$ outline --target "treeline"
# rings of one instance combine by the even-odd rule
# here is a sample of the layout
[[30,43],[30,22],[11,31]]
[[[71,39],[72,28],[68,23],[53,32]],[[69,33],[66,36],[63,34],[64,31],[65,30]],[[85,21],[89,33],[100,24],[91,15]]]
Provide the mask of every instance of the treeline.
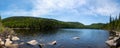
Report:
[[103,23],[93,23],[95,24],[87,25],[86,24],[85,28],[92,29],[101,29],[107,24]]
[[100,29],[106,24],[98,23],[89,25],[85,25],[81,23],[77,22],[66,22],[60,21],[53,19],[40,18],[36,17],[32,17],[20,16],[13,16],[15,17],[11,17],[3,19],[2,22],[5,27],[14,28],[24,28],[37,29],[35,28],[43,30],[49,30],[61,28],[85,28],[96,29]]
[[0,33],[2,30],[2,26],[1,19],[1,15],[0,17]]
[[64,22],[52,19],[41,18],[33,17],[17,16],[12,17],[6,18],[2,20],[4,26],[5,24],[6,27],[15,28],[28,28],[32,29],[37,28],[43,30],[48,30],[62,28],[82,28],[84,25],[80,23],[76,22]]
[[3,28],[2,22],[1,15],[0,18],[0,33],[4,31],[4,26]]
[[120,13],[119,16],[117,16],[114,18],[110,16],[110,20],[108,24],[106,24],[105,29],[111,30],[115,30],[120,31]]

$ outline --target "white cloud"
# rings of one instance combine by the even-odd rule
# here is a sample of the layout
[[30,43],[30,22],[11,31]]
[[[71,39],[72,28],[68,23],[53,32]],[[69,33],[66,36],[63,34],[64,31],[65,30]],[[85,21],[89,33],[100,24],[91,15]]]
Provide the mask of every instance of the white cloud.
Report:
[[[103,16],[107,16],[111,14],[115,15],[119,13],[120,10],[118,9],[120,8],[118,4],[115,2],[112,1],[114,0],[30,0],[29,3],[30,1],[32,6],[33,4],[33,8],[29,11],[24,10],[24,8],[23,9],[19,9],[19,6],[14,6],[14,8],[10,10],[1,12],[5,15],[11,15],[9,16],[14,15],[12,16],[17,15],[25,15],[36,16],[40,16],[50,14],[55,14],[51,12],[56,11],[57,11],[56,14],[60,14],[59,13],[66,10],[66,12],[70,12],[72,14],[70,15],[75,14],[77,15],[75,16],[79,15],[77,16],[84,15],[91,15],[96,16],[96,14],[102,15]],[[24,6],[24,4],[22,5]]]
[[118,14],[120,10],[118,9],[120,8],[117,3],[113,2],[115,1],[107,0],[97,0],[95,4],[96,4],[92,10],[94,12],[101,15],[105,16],[109,16],[110,14],[114,15]]
[[67,9],[74,10],[74,8],[77,8],[75,7],[80,6],[86,3],[85,0],[35,0],[37,1],[33,1],[34,5],[33,13],[35,13],[32,15],[38,16],[42,14],[48,14],[53,11],[56,10],[63,10],[63,11]]

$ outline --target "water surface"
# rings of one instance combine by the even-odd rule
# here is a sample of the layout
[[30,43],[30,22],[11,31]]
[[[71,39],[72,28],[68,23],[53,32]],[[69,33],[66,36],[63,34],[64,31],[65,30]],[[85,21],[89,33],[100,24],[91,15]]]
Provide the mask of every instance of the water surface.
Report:
[[[108,38],[109,37],[109,33],[108,32],[104,30],[90,29],[61,29],[53,31],[49,31],[45,32],[46,31],[41,32],[40,30],[25,30],[21,29],[23,30],[15,30],[15,31],[21,39],[22,41],[26,42],[34,39],[35,40],[36,40],[40,43],[45,44],[44,48],[108,48],[108,47],[105,43],[105,42]],[[21,48],[38,48],[40,47],[36,45],[36,46],[27,45],[23,45],[25,46]],[[57,44],[52,46],[52,45],[47,44],[50,42],[55,41],[56,39],[57,43]],[[73,39],[73,37],[80,37],[80,39]]]

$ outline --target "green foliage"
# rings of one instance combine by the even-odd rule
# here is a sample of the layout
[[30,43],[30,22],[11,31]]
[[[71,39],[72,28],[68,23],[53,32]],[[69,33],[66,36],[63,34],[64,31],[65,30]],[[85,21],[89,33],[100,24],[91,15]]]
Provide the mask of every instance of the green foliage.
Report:
[[0,31],[1,33],[3,29],[1,21],[1,15],[0,17]]
[[102,29],[105,24],[101,23],[93,23],[95,24],[88,25],[84,28],[96,29]]
[[84,25],[82,23],[76,22],[62,22],[60,24],[62,29],[63,28],[84,28]]
[[36,29],[45,30],[49,30],[61,28],[88,28],[97,29],[101,29],[105,24],[100,23],[94,24],[87,26],[84,25],[84,24],[77,22],[65,22],[52,19],[41,18],[33,17],[17,16],[12,17],[6,18],[2,20],[3,24],[5,27],[14,28],[25,28]]
[[76,22],[64,22],[52,19],[41,18],[33,17],[29,17],[21,16],[17,17],[19,16],[14,17],[16,16],[12,17],[6,18],[2,20],[3,24],[7,27],[14,28],[28,28],[33,29],[37,28],[43,30],[49,30],[61,28],[82,28],[84,25],[80,23]]
[[110,17],[110,21],[107,25],[106,23],[105,29],[112,30],[116,30],[120,31],[120,13],[118,18],[116,15],[116,18],[114,18]]

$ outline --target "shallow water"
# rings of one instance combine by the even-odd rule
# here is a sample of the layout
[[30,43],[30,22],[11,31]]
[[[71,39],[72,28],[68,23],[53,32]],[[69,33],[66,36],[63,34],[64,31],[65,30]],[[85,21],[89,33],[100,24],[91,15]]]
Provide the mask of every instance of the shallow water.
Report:
[[[15,30],[15,31],[21,39],[22,41],[26,42],[34,39],[35,40],[36,40],[40,43],[45,44],[44,48],[108,48],[108,47],[105,43],[105,42],[108,38],[109,37],[109,33],[108,32],[104,30],[90,29],[61,29],[53,31],[42,32],[38,30],[27,30],[21,29],[23,30]],[[39,48],[39,46],[38,45],[34,46],[32,46],[27,44],[21,47],[22,48]],[[55,41],[56,39],[57,43],[56,45],[50,45],[47,43],[53,42],[51,41]],[[80,37],[80,39],[73,39],[73,37]]]

